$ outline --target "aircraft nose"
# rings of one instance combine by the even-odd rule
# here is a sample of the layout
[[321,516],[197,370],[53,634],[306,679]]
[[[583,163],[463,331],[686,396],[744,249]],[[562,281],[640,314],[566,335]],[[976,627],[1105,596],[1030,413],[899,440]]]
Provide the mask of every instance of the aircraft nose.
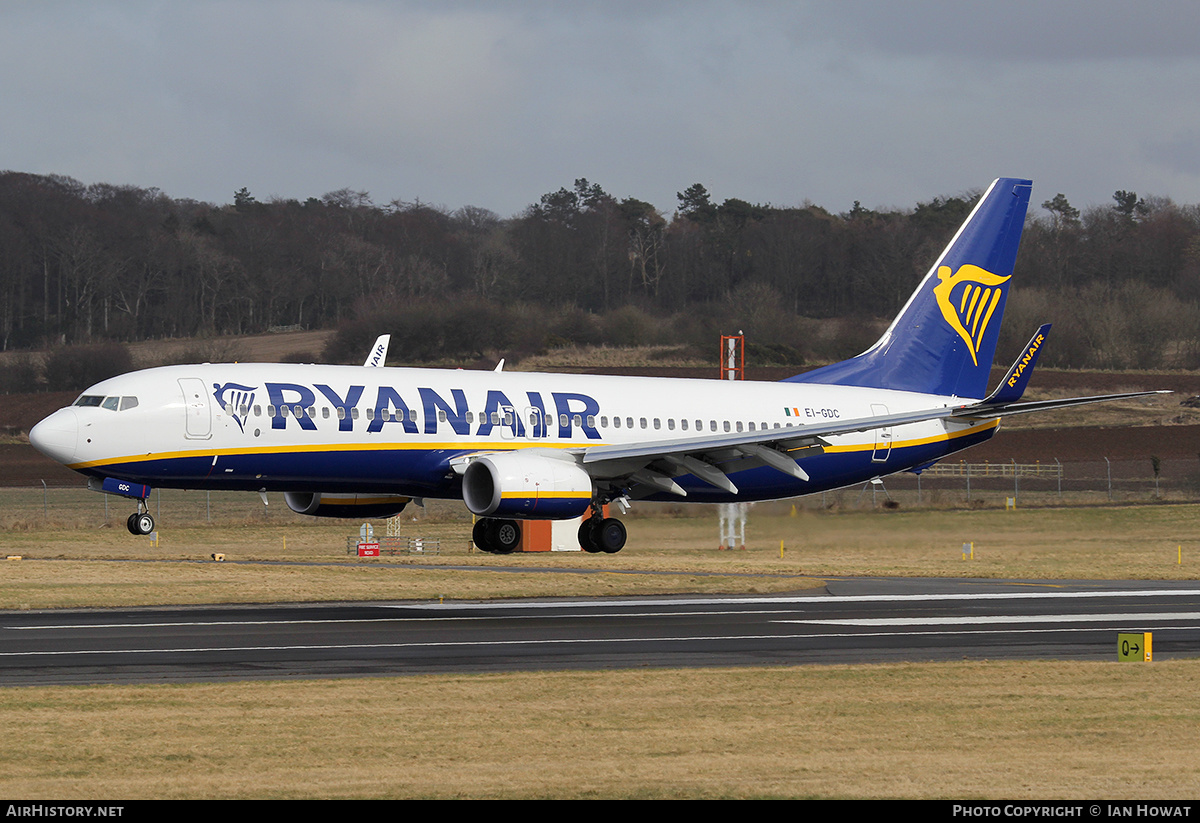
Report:
[[34,426],[29,433],[30,442],[38,451],[60,463],[67,464],[73,462],[77,451],[79,426],[75,410],[71,408],[65,408],[55,412]]

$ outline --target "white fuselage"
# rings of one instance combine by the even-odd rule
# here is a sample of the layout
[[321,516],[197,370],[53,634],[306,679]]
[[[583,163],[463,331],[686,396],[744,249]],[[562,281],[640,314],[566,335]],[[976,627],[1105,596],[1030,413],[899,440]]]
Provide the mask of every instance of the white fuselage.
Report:
[[[84,474],[166,487],[376,493],[452,498],[461,495],[461,474],[450,462],[468,455],[527,449],[552,450],[565,455],[604,445],[676,442],[743,432],[790,429],[803,436],[805,426],[962,404],[964,400],[909,392],[814,384],[286,364],[206,364],[148,369],[103,381],[87,390],[76,404],[51,415],[30,433],[40,450]],[[800,480],[750,460],[725,469],[739,490],[735,496],[689,474],[675,476],[690,501],[753,500],[786,497],[840,487],[927,463],[992,436],[998,423],[943,419],[826,437],[826,446],[799,461],[812,480]],[[669,499],[676,495],[664,493],[640,496]]]

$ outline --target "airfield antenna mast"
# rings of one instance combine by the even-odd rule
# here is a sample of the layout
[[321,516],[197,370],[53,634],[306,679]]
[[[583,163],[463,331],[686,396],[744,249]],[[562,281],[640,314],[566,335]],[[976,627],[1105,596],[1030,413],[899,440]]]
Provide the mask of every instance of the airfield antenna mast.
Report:
[[[720,536],[719,550],[734,549],[745,550],[745,528],[748,506],[743,502],[719,504]],[[721,379],[732,380],[744,380],[744,334],[740,329],[737,335],[721,335],[720,363]]]
[[722,335],[720,356],[721,370],[721,379],[736,380],[744,380],[744,334],[740,329],[737,335]]

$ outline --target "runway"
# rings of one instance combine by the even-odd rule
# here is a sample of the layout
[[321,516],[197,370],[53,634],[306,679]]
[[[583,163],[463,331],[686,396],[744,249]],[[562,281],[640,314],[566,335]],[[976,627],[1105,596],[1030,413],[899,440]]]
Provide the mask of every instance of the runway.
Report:
[[978,659],[1116,659],[1118,631],[1153,631],[1155,660],[1200,655],[1200,587],[1194,581],[1022,581],[856,578],[830,580],[825,588],[793,595],[547,600],[513,602],[305,604],[0,613],[0,682],[6,685],[220,681],[245,679],[392,676],[428,673],[645,667],[748,666]]

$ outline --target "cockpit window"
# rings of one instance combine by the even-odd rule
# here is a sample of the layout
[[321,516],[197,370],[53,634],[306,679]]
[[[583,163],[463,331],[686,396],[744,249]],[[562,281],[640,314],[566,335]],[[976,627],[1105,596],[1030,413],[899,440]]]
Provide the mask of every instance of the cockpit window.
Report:
[[117,396],[107,397],[92,395],[81,395],[73,405],[81,407],[100,407],[108,410],[121,411],[137,407],[139,402],[137,396]]

